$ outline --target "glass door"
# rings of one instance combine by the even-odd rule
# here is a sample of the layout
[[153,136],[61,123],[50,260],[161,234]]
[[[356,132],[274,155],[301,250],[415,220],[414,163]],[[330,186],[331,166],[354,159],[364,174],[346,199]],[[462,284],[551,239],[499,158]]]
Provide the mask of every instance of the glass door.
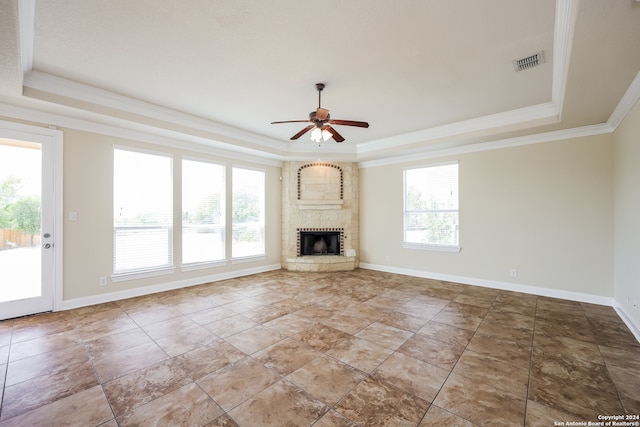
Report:
[[25,140],[3,138],[0,133],[0,319],[4,319],[53,310],[54,302],[55,265],[54,228],[54,149],[53,142],[36,142]]

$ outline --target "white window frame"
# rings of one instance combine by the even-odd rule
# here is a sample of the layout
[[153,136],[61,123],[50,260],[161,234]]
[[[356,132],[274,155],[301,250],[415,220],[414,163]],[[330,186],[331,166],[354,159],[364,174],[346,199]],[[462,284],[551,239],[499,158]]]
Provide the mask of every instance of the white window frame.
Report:
[[[173,234],[175,226],[175,219],[172,215],[172,221],[168,230],[169,242],[168,264],[162,266],[116,271],[115,259],[116,257],[116,232],[115,217],[112,222],[113,230],[113,273],[111,277],[113,282],[117,282],[161,275],[171,274],[175,272],[175,268],[173,259],[174,251],[174,243]],[[113,167],[113,179],[115,182],[115,151],[117,150],[157,156],[168,158],[171,163],[172,176],[174,168],[174,158],[173,154],[165,152],[142,149],[128,146],[114,145],[112,150],[114,162]],[[175,179],[172,179],[171,194],[171,201],[172,207],[175,203],[173,188]],[[115,199],[115,187],[112,197]]]
[[222,167],[223,171],[223,188],[221,214],[222,214],[223,244],[223,251],[222,258],[214,260],[198,262],[184,262],[184,218],[180,217],[181,249],[182,254],[181,267],[181,271],[190,271],[214,267],[218,267],[227,265],[227,261],[226,254],[227,250],[226,246],[228,233],[226,209],[228,188],[227,181],[227,166],[225,163],[194,156],[182,156],[181,159],[181,193],[182,197],[181,204],[181,212],[184,213],[184,161],[198,162],[211,164]]
[[[458,209],[432,210],[431,209],[423,211],[409,211],[407,208],[407,193],[408,189],[407,180],[407,172],[412,170],[425,169],[436,167],[451,165],[457,165],[458,188],[459,186],[459,161],[455,161],[451,162],[436,163],[423,166],[408,167],[403,170],[403,248],[408,249],[429,250],[449,252],[460,252],[461,248],[459,244],[459,191],[458,194]],[[426,213],[449,212],[454,212],[458,214],[458,239],[457,244],[453,245],[430,243],[424,243],[407,241],[407,236],[408,216],[412,213],[420,213]]]
[[[230,237],[231,257],[231,263],[234,264],[257,261],[266,259],[266,183],[267,177],[266,170],[243,165],[232,165],[230,172],[231,177],[230,194],[230,198],[231,202],[229,212],[230,212],[229,223],[231,226],[228,233]],[[263,204],[261,221],[262,247],[262,252],[258,254],[243,256],[236,256],[233,252],[233,229],[234,225],[233,220],[233,210],[234,192],[233,171],[236,169],[241,169],[251,171],[259,172],[263,174]]]

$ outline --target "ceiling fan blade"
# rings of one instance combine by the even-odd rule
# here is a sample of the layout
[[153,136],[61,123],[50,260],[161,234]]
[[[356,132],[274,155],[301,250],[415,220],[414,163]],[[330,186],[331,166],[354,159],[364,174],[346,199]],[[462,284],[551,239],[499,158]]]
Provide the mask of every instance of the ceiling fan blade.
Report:
[[333,119],[329,121],[329,123],[337,125],[353,126],[358,127],[368,128],[369,124],[367,122],[344,120]]
[[316,118],[319,120],[326,120],[329,115],[329,110],[319,107],[318,107],[316,111]]
[[324,125],[323,130],[326,130],[332,134],[334,140],[339,143],[339,142],[343,142],[345,140],[335,129],[330,126],[325,126]]
[[276,121],[270,123],[272,124],[291,123],[306,122],[310,122],[310,120],[291,120],[287,121]]
[[289,139],[291,140],[295,140],[313,128],[316,125],[309,125],[296,134]]

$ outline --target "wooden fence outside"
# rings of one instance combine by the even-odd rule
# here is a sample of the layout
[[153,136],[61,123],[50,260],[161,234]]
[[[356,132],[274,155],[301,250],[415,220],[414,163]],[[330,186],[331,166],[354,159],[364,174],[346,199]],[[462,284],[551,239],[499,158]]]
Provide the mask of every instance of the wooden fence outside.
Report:
[[[31,241],[31,236],[22,232],[22,231],[14,229],[0,229],[0,250],[6,249],[10,249],[20,247],[28,247],[32,246]],[[33,246],[37,246],[40,245],[40,234],[38,233],[33,236]]]

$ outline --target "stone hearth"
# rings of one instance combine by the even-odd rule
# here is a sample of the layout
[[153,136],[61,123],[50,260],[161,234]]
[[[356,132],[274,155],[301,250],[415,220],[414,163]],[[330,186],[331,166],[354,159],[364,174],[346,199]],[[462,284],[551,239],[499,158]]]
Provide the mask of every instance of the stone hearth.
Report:
[[[319,161],[315,162],[287,162],[283,165],[282,188],[282,268],[294,271],[346,271],[356,269],[359,264],[359,206],[358,169],[356,163],[338,163]],[[305,255],[301,247],[300,233],[314,230],[319,234],[338,230],[338,240],[332,242],[339,245],[339,250],[332,250],[332,254],[325,254],[321,252]]]

